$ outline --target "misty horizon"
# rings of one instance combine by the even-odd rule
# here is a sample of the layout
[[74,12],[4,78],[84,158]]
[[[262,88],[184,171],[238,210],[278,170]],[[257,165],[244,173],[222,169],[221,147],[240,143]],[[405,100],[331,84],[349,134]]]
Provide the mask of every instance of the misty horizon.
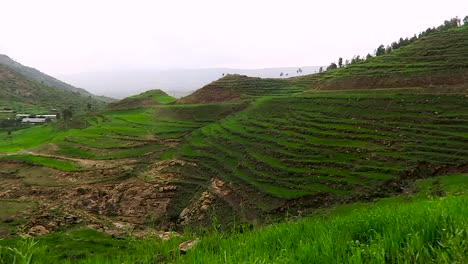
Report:
[[327,65],[341,57],[349,59],[356,55],[364,56],[373,52],[381,44],[387,45],[401,37],[410,37],[428,28],[440,25],[444,20],[465,15],[463,11],[468,9],[468,2],[459,0],[444,2],[443,6],[437,1],[407,1],[397,0],[385,6],[385,12],[375,12],[375,2],[366,0],[354,1],[337,1],[317,3],[301,0],[286,2],[278,1],[241,1],[220,3],[214,0],[167,2],[141,0],[136,3],[128,1],[94,1],[66,2],[55,0],[35,1],[19,0],[3,3],[0,23],[5,25],[0,36],[0,52],[23,64],[36,68],[45,73],[54,76],[93,72],[121,71],[146,69],[157,70],[228,68],[239,69],[257,69],[281,67],[302,67],[299,65]]

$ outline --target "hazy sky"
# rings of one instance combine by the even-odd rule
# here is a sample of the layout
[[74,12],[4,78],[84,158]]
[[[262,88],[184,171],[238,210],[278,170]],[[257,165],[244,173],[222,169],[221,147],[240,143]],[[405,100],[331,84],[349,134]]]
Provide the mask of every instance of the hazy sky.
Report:
[[270,0],[238,0],[234,1],[212,0],[180,0],[176,1],[142,0],[0,0],[0,53],[5,53],[19,62],[36,68],[46,73],[55,75],[94,71],[105,71],[135,69],[201,68],[214,67],[253,68],[316,65],[326,65],[340,57],[348,58],[355,54],[364,55],[372,51],[381,43],[388,44],[402,36],[406,37],[430,27],[439,25],[446,19],[468,15],[468,0],[435,1],[431,0],[354,1]]

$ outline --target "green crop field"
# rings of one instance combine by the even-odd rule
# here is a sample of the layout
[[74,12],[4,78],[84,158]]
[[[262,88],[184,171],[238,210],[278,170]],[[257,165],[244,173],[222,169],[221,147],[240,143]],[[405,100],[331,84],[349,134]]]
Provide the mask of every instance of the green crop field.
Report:
[[[265,79],[229,74],[183,98],[176,99],[159,90],[151,90],[110,104],[102,111],[87,98],[62,100],[59,106],[87,107],[88,111],[76,112],[64,119],[13,131],[11,121],[0,134],[0,263],[328,263],[468,263],[468,217],[468,106],[467,102],[468,44],[468,25],[455,25],[451,28],[432,30],[397,48],[388,49],[381,54],[317,74],[281,79]],[[53,93],[54,89],[13,74],[12,78],[0,82],[6,92],[1,107],[18,110],[46,111],[54,100],[69,92]],[[46,89],[38,104],[31,104],[30,100],[5,104],[18,96],[14,91],[33,87]],[[199,237],[201,242],[191,251],[181,255],[178,249],[179,243]],[[156,230],[174,230],[181,233],[165,242],[155,235]],[[25,238],[20,236],[33,233],[34,229],[48,233],[35,238]],[[141,233],[154,232],[142,238]]]
[[192,170],[186,176],[202,181],[208,177],[217,177],[244,185],[250,185],[262,193],[286,199],[295,198],[324,192],[343,195],[381,184],[384,180],[397,179],[423,162],[439,166],[453,166],[467,163],[468,153],[468,138],[466,133],[468,126],[466,97],[457,95],[367,94],[318,94],[303,96],[261,98],[245,110],[228,117],[215,124],[208,125],[192,133],[188,142],[180,149],[180,158],[199,163],[196,173]]

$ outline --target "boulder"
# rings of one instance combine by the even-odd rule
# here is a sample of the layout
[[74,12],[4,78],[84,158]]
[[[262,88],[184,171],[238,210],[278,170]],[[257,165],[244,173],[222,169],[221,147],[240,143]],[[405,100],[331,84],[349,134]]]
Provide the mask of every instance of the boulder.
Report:
[[35,236],[39,236],[44,235],[49,233],[50,231],[45,228],[45,227],[41,225],[38,225],[31,228],[30,229],[28,233],[28,235],[35,237]]

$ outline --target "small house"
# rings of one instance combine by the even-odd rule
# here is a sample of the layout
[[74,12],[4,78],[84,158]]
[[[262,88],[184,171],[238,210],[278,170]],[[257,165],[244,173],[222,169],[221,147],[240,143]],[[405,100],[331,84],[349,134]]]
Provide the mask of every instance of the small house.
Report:
[[37,117],[31,118],[30,117],[26,117],[22,119],[21,122],[24,123],[38,124],[39,123],[45,123],[47,118],[41,118]]

